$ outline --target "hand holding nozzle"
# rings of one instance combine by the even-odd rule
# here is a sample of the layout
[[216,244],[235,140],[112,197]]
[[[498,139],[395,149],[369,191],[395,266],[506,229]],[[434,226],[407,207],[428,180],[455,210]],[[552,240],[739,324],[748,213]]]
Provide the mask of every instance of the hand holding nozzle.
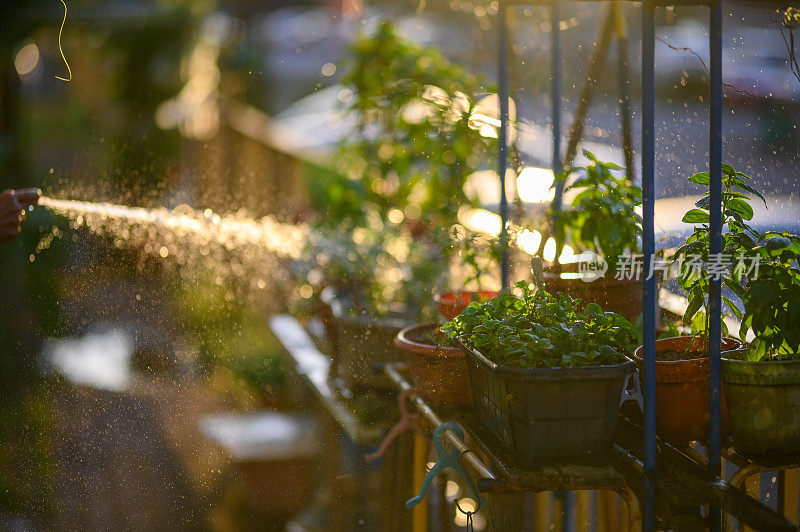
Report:
[[0,243],[7,243],[13,241],[20,233],[22,224],[25,218],[25,210],[29,207],[37,204],[41,195],[41,190],[37,188],[25,188],[27,189],[9,190],[0,191]]

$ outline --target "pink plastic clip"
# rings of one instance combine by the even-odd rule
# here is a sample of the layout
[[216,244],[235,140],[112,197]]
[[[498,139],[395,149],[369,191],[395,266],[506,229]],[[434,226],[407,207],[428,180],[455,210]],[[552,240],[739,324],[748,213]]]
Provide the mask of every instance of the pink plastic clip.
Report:
[[416,393],[414,389],[402,390],[398,397],[398,403],[400,414],[400,419],[387,434],[381,442],[377,451],[365,456],[365,461],[369,463],[381,457],[397,436],[407,430],[413,430],[418,434],[424,437],[427,437],[420,425],[420,416],[409,412],[407,404],[407,400],[412,394]]

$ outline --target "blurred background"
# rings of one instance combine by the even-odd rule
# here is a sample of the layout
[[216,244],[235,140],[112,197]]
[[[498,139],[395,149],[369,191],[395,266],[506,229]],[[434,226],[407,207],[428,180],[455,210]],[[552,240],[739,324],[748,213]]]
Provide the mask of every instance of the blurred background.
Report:
[[[304,512],[324,530],[324,509],[331,503],[324,463],[334,444],[319,440],[306,448],[297,443],[313,440],[314,417],[265,319],[275,312],[308,313],[313,284],[257,253],[178,239],[167,231],[119,226],[100,231],[104,217],[63,216],[39,207],[29,213],[21,237],[0,252],[0,529],[25,530],[62,529],[282,529],[291,515]],[[354,133],[358,124],[344,109],[354,94],[345,76],[354,67],[352,43],[389,19],[403,40],[439,50],[446,59],[483,79],[474,85],[491,95],[496,77],[495,0],[405,1],[325,0],[314,2],[230,0],[69,0],[61,44],[72,75],[68,83],[58,41],[64,6],[58,1],[17,0],[0,14],[0,189],[39,186],[48,197],[159,208],[246,220],[268,216],[286,224],[307,223],[366,201],[357,189],[341,188],[336,149]],[[800,166],[799,81],[790,71],[785,44],[770,11],[732,3],[725,18],[724,160],[753,177],[758,188],[771,196],[775,214],[761,213],[760,224],[795,230],[800,218],[796,195]],[[658,11],[656,135],[656,195],[662,201],[661,235],[681,230],[670,222],[699,192],[685,178],[707,165],[707,14],[704,8],[684,7]],[[527,213],[551,199],[550,18],[546,8],[517,6],[511,10],[511,84],[517,119],[514,167],[520,170],[511,199]],[[564,46],[564,124],[571,125],[606,5],[599,2],[564,3],[559,24]],[[586,121],[583,147],[623,164],[615,55],[611,52]],[[272,450],[233,475],[229,412],[287,414],[285,432],[277,418],[270,418]],[[634,154],[639,154],[639,6],[624,6],[629,33]],[[490,160],[476,184],[478,206],[493,211],[499,196]],[[296,446],[292,456],[281,455],[281,445]],[[279,488],[263,485],[264,478],[279,482]]]

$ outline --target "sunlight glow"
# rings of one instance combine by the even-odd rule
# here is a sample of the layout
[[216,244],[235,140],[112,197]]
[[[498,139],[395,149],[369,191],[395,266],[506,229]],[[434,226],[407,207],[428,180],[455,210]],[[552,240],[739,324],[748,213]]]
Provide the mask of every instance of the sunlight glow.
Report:
[[550,237],[546,242],[544,247],[543,256],[544,259],[549,262],[553,262],[555,258],[556,252],[556,243],[554,238]]
[[579,261],[581,255],[576,255],[572,247],[565,244],[563,247],[562,252],[559,258],[559,263],[562,264],[573,263]]
[[525,167],[518,176],[517,181],[517,189],[520,199],[524,202],[534,203],[541,202],[548,202],[553,200],[555,193],[555,189],[553,188],[554,176],[553,171],[549,169],[533,167]]
[[[478,130],[481,135],[488,138],[498,138],[498,129],[500,126],[500,121],[499,98],[497,94],[491,94],[484,97],[478,101],[470,116],[469,125],[473,129]],[[509,112],[508,143],[513,144],[516,138],[516,129],[514,125],[516,122],[516,108],[514,100],[509,97]]]
[[15,56],[14,65],[19,76],[24,76],[29,74],[35,70],[39,63],[40,55],[38,47],[35,43],[29,43],[22,47]]
[[502,221],[500,216],[485,209],[460,209],[458,215],[459,222],[471,231],[482,232],[495,236],[499,236],[502,228]]
[[519,233],[516,240],[517,245],[521,250],[530,255],[534,255],[538,251],[541,244],[542,236],[540,232],[526,229]]

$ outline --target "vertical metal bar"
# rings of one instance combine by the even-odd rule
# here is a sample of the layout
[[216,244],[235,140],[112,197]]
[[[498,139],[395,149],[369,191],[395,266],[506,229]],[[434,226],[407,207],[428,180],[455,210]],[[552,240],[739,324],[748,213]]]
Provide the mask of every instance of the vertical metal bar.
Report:
[[[552,107],[551,112],[553,141],[552,170],[556,176],[562,172],[561,148],[561,95],[562,73],[562,57],[560,27],[560,6],[558,0],[553,0],[551,11],[551,37],[552,75],[551,98]],[[554,199],[552,203],[554,210],[560,209],[562,205],[563,192],[564,184],[562,180],[556,182]]]
[[[715,0],[710,6],[710,29],[709,33],[710,55],[710,241],[710,254],[721,254],[722,212],[722,88],[722,0]],[[721,279],[711,279],[708,309],[709,313],[709,446],[708,475],[710,480],[719,478],[721,471],[721,406],[720,399],[721,380],[720,357],[721,331]],[[711,531],[721,530],[721,517],[719,508],[711,507],[709,517]]]
[[509,114],[509,105],[507,31],[507,14],[504,0],[499,0],[498,9],[498,93],[500,113],[500,125],[498,138],[499,154],[499,163],[498,167],[500,186],[500,203],[499,208],[502,225],[500,237],[500,242],[502,251],[501,266],[501,282],[502,288],[507,288],[509,284],[509,257],[507,241],[508,203],[506,192],[506,177],[508,153],[507,141],[508,137],[507,133]]
[[[643,228],[643,256],[648,266],[654,258],[655,245],[654,232],[654,152],[655,148],[654,125],[654,56],[655,40],[653,0],[644,0],[642,7],[642,174]],[[656,488],[656,458],[655,415],[656,400],[655,391],[655,329],[657,296],[654,276],[646,276],[643,285],[643,337],[644,355],[643,360],[644,430],[644,484],[643,529],[647,531],[653,531],[655,527],[654,501]],[[643,271],[648,272],[649,268],[645,267]]]

